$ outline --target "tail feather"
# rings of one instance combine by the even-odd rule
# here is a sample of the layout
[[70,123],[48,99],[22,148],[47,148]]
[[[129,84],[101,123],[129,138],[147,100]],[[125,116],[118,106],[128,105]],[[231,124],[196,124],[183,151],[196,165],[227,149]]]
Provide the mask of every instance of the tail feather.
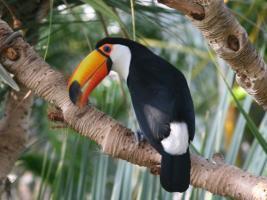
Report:
[[162,156],[161,167],[160,178],[161,184],[164,189],[169,192],[183,192],[187,190],[189,186],[190,182],[190,176],[191,162],[190,158],[189,149],[188,148],[186,153],[181,155],[175,155],[175,156],[165,153]]

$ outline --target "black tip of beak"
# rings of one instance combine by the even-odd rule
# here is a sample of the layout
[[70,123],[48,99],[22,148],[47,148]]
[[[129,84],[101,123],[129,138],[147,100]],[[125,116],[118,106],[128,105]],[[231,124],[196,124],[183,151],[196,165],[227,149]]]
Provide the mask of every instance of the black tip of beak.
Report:
[[80,84],[76,81],[75,81],[70,85],[69,90],[69,96],[71,101],[72,101],[75,105],[78,100],[81,94],[81,88]]

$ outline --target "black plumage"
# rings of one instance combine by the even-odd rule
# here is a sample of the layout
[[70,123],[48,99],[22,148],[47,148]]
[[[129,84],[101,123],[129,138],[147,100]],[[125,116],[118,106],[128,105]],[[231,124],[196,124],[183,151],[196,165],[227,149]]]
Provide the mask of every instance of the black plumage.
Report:
[[188,188],[190,181],[190,166],[191,168],[189,149],[184,155],[171,155],[164,151],[161,140],[169,136],[170,132],[170,123],[177,122],[185,122],[188,128],[189,140],[193,140],[195,129],[195,119],[193,103],[185,77],[181,72],[166,61],[153,53],[149,49],[142,45],[126,39],[116,38],[105,38],[98,43],[97,47],[107,43],[112,44],[121,44],[129,47],[131,52],[131,59],[129,72],[127,80],[127,84],[129,89],[133,105],[140,128],[146,139],[162,156],[161,167],[161,184],[168,192],[183,192]]

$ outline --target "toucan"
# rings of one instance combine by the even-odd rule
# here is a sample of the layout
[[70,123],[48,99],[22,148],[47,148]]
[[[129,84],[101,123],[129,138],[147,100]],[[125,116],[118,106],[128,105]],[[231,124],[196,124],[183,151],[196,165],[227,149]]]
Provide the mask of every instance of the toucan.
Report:
[[81,107],[86,105],[89,96],[92,91],[109,73],[112,70],[118,73],[120,77],[126,81],[130,94],[132,103],[140,129],[137,133],[138,138],[143,138],[149,142],[162,156],[161,162],[160,181],[163,188],[169,192],[183,192],[188,189],[190,182],[190,171],[191,165],[189,149],[189,143],[193,140],[195,129],[195,118],[193,102],[187,82],[182,72],[141,44],[128,39],[107,37],[97,42],[95,50],[90,53],[76,68],[68,82],[69,97],[73,103]]

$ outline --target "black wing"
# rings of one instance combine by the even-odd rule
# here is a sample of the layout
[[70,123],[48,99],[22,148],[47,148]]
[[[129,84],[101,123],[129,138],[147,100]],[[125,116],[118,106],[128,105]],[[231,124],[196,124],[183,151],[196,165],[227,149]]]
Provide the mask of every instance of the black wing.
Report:
[[161,146],[160,141],[169,135],[170,131],[170,122],[181,121],[186,122],[189,129],[189,136],[191,141],[194,136],[194,128],[195,128],[193,103],[191,97],[186,81],[182,73],[160,58],[158,56],[157,59],[149,60],[140,60],[131,67],[127,82],[131,96],[133,105],[139,125],[145,136],[155,148]]

